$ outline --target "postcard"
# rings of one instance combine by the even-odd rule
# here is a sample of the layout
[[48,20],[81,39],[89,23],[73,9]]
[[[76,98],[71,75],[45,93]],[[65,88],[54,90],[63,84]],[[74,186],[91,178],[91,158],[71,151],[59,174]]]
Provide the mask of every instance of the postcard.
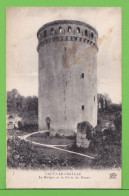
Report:
[[6,152],[7,156],[6,173],[6,188],[12,189],[33,189],[37,188],[44,189],[104,189],[102,188],[111,189],[121,188],[121,162],[122,140],[122,87],[121,74],[122,64],[121,60],[122,48],[122,26],[121,15],[122,11],[120,7],[8,7],[6,10],[6,89],[7,93],[6,134]]

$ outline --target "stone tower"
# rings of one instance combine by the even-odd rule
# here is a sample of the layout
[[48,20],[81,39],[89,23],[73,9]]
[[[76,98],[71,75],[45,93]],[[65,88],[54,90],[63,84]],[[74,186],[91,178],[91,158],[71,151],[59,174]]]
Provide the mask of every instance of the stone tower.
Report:
[[39,117],[39,130],[52,128],[57,129],[76,129],[77,123],[84,121],[89,121],[93,126],[97,126],[97,52],[98,48],[96,43],[98,36],[97,31],[91,26],[83,22],[71,20],[60,20],[48,23],[42,26],[37,33],[38,41],[38,45],[37,49],[39,54]]

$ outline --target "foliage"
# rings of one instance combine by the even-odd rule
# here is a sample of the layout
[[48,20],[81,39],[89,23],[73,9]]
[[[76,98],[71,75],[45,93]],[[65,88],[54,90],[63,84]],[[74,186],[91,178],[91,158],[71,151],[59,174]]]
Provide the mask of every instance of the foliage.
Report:
[[29,133],[34,132],[38,130],[38,124],[29,124],[25,123],[23,124],[20,122],[18,122],[18,130],[20,131],[24,131]]
[[[8,167],[15,168],[19,168],[17,167],[24,168],[28,168],[35,167],[39,164],[41,160],[40,157],[37,156],[37,152],[33,149],[33,147],[30,143],[20,139],[16,137],[12,139],[8,139],[7,144],[8,149],[7,162]],[[44,158],[43,155],[42,157]]]
[[[106,96],[107,103],[106,109],[98,111],[98,124],[96,128],[94,134],[91,127],[87,125],[87,127],[83,124],[80,128],[87,133],[87,139],[90,139],[91,141],[89,149],[85,149],[79,148],[75,145],[75,142],[70,146],[68,150],[72,150],[78,152],[91,155],[96,156],[96,160],[91,160],[75,155],[76,156],[66,153],[64,153],[50,149],[42,148],[42,150],[38,147],[36,147],[30,143],[15,137],[8,139],[7,144],[8,149],[7,150],[7,161],[8,167],[32,168],[53,168],[57,167],[58,169],[64,167],[76,168],[77,167],[83,166],[85,167],[100,168],[121,167],[121,147],[122,125],[122,116],[121,111],[122,109],[121,104],[115,104],[111,103],[110,99]],[[20,95],[16,89],[14,89],[7,93],[7,109],[8,113],[12,113],[17,114],[27,121],[30,119],[29,124],[25,121],[24,125],[20,122],[18,122],[19,130],[23,130],[27,132],[30,131],[30,132],[37,129],[38,125],[35,123],[35,125],[33,124],[34,120],[38,118],[38,97],[25,97]],[[111,122],[116,126],[114,132],[110,126],[102,130],[104,122]],[[42,139],[40,137],[36,140]],[[58,139],[57,137],[53,139]]]
[[96,149],[98,153],[98,155],[97,159],[93,160],[92,165],[92,167],[99,168],[105,167],[108,168],[112,167],[116,168],[121,167],[121,144],[111,144],[105,142],[102,144],[101,142],[100,144],[96,146]]
[[36,96],[30,97],[32,96],[25,97],[20,95],[18,91],[15,89],[11,90],[13,91],[8,91],[7,94],[7,113],[13,115],[11,114],[16,114],[21,117],[22,117],[22,121],[28,124],[33,124],[37,123],[38,115],[38,98]]
[[109,96],[107,95],[109,94],[104,93],[106,94],[97,94],[98,104],[100,104],[100,106],[103,111],[109,107],[111,107],[109,106],[113,103],[112,102]]
[[8,139],[7,144],[8,149],[7,150],[7,165],[9,168],[13,168],[30,169],[28,168],[35,169],[48,169],[52,168],[53,169],[72,169],[83,166],[89,167],[91,163],[91,160],[84,157],[79,156],[71,154],[72,153],[63,152],[59,150],[37,146],[23,140],[18,139],[20,138],[14,137],[16,138],[12,138]]
[[115,103],[112,104],[107,108],[109,113],[113,113],[111,112],[115,113],[113,112],[120,114],[118,113],[122,111],[122,104],[113,104]]
[[[94,167],[100,168],[101,167],[121,167],[121,145],[122,127],[122,120],[121,109],[121,105],[115,104],[113,104],[113,106],[110,110],[98,112],[99,122],[98,126],[96,128],[97,131],[94,134],[93,140],[90,147],[93,151],[94,148],[96,152],[98,157],[96,160],[93,160],[92,165]],[[109,126],[102,131],[102,124],[105,120],[106,121],[114,123],[115,127],[115,130],[112,130],[112,127]]]

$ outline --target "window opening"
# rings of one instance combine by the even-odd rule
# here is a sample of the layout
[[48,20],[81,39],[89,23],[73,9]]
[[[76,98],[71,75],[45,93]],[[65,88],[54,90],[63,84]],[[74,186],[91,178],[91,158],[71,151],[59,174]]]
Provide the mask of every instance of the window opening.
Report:
[[94,34],[92,32],[91,34],[91,38],[94,38]]
[[62,33],[62,27],[59,27],[59,32]]
[[51,33],[53,36],[54,32],[54,29],[52,27],[51,29]]
[[84,110],[84,105],[82,105],[82,110]]
[[85,30],[85,35],[88,36],[88,32],[89,31]]
[[70,26],[68,28],[68,32],[71,32],[72,30]]
[[81,78],[84,78],[84,73],[82,73],[81,76]]
[[80,33],[80,29],[81,28],[77,27],[77,33]]

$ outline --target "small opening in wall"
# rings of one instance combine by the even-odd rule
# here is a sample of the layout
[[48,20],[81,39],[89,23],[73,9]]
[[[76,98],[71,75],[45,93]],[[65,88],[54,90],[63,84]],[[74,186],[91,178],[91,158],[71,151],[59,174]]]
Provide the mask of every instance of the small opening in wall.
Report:
[[59,32],[62,33],[62,27],[59,27]]
[[88,32],[89,31],[85,30],[85,35],[88,36]]
[[82,105],[82,110],[84,110],[84,105]]
[[95,101],[95,95],[94,97],[94,103]]
[[71,32],[72,30],[70,26],[68,28],[68,32]]
[[45,29],[44,33],[44,37],[48,36],[47,35],[47,31]]
[[77,27],[77,33],[80,33],[80,29],[81,28]]
[[51,33],[53,36],[54,32],[54,29],[52,27],[51,29]]
[[94,38],[94,34],[92,32],[91,34],[91,38]]
[[84,73],[82,73],[81,76],[81,78],[84,78]]

